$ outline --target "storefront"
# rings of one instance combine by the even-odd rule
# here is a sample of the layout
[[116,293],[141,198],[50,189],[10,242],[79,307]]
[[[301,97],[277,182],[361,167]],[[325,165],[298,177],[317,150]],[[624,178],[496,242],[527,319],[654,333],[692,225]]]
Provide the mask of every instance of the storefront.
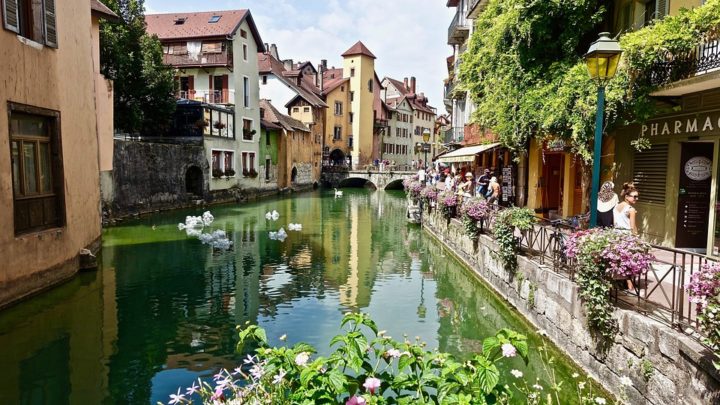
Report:
[[[720,200],[718,193],[718,150],[720,142],[720,92],[712,91],[687,95],[678,100],[682,111],[657,117],[642,124],[622,128],[615,132],[617,170],[615,178],[616,192],[620,190],[624,182],[633,180],[641,197],[636,205],[638,212],[638,226],[643,236],[650,241],[667,246],[720,256],[720,225],[717,211]],[[642,151],[636,150],[630,143],[641,135],[650,140],[650,148]]]
[[449,166],[452,172],[457,174],[461,174],[469,171],[473,174],[476,180],[483,174],[485,169],[489,169],[494,176],[496,176],[501,186],[501,203],[507,205],[516,203],[515,199],[517,191],[517,166],[513,163],[509,152],[507,149],[500,147],[500,143],[489,143],[480,145],[467,146],[442,155],[437,158],[437,162]]
[[583,162],[578,156],[570,152],[566,142],[560,139],[539,142],[535,139],[531,139],[528,151],[528,196],[527,207],[546,218],[568,217],[581,214],[587,211],[582,205],[583,196],[582,179]]

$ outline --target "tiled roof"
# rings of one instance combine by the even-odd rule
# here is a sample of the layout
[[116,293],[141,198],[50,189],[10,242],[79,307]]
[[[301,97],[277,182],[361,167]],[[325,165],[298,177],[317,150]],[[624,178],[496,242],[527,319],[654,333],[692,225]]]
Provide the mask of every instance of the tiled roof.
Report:
[[281,113],[273,106],[269,100],[261,99],[259,104],[264,110],[264,120],[274,124],[277,124],[286,130],[291,131],[299,131],[310,132],[308,127],[300,121],[291,117]]
[[374,54],[360,41],[359,41],[342,54],[343,57],[347,56],[362,55],[368,56],[374,59],[376,58]]
[[[286,71],[282,62],[277,60],[269,53],[258,53],[258,70],[260,74],[272,74],[289,87],[299,96],[315,107],[328,107],[325,103],[319,96],[320,90],[310,81],[304,75],[299,86],[295,78],[301,71]],[[294,78],[288,78],[290,76]]]
[[[233,36],[243,21],[247,19],[248,24],[259,51],[264,51],[265,49],[249,10],[245,9],[234,10],[184,13],[150,14],[145,16],[147,33],[158,35],[159,40],[186,39],[224,37]],[[215,22],[211,23],[211,19],[217,16],[221,17]],[[177,25],[177,21],[184,21],[183,23]]]
[[349,82],[349,78],[343,78],[342,77],[338,78],[332,79],[326,82],[323,82],[323,92],[324,94],[328,94],[344,83]]
[[405,87],[404,82],[388,77],[384,77],[395,87],[396,87],[399,92],[403,95],[409,93],[409,90]]
[[118,20],[119,16],[110,9],[108,7],[98,0],[90,0],[91,10],[93,14],[98,14],[100,17],[107,18],[114,20]]
[[263,118],[261,118],[261,127],[269,129],[282,129],[282,127],[281,126],[267,120]]

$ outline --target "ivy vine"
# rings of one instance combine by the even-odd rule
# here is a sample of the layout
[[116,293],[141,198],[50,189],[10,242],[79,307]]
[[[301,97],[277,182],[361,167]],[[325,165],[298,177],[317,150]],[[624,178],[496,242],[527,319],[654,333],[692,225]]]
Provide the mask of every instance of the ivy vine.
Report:
[[492,253],[503,265],[506,271],[514,274],[517,269],[517,255],[519,243],[519,239],[515,235],[515,230],[526,231],[530,229],[535,222],[536,218],[532,209],[513,207],[499,212],[493,226],[493,233],[495,241],[499,248],[497,252]]

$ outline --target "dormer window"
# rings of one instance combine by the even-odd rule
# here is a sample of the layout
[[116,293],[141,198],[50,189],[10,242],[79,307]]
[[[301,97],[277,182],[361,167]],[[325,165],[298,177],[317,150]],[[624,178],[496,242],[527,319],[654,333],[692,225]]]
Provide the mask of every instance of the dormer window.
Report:
[[178,18],[174,20],[175,25],[183,25],[185,23],[186,19],[187,18],[181,17],[183,18]]
[[221,16],[218,15],[214,15],[209,19],[208,23],[216,23],[220,20]]

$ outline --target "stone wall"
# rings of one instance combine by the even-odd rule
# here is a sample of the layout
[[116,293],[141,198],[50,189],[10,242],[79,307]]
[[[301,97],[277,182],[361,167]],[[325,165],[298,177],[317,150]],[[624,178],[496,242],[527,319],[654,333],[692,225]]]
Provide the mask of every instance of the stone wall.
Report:
[[[177,208],[193,204],[198,200],[209,198],[208,183],[209,166],[202,145],[158,143],[120,140],[116,139],[114,144],[113,167],[113,199],[111,204],[104,206],[104,217],[117,217],[166,209]],[[200,170],[196,189],[188,190],[186,182],[187,171],[194,167]]]
[[314,183],[313,174],[313,167],[312,163],[298,163],[293,166],[297,171],[297,176],[295,180],[295,184],[302,185],[306,185]]
[[507,271],[490,253],[499,249],[491,237],[482,234],[477,243],[473,243],[464,233],[461,223],[455,219],[450,222],[438,215],[425,215],[423,226],[539,329],[544,329],[550,339],[611,392],[619,393],[620,377],[628,376],[634,384],[626,390],[630,404],[703,404],[720,403],[720,377],[711,364],[711,353],[701,345],[678,331],[631,310],[616,309],[615,316],[619,321],[620,332],[613,344],[604,351],[598,349],[587,327],[582,304],[578,298],[578,287],[574,282],[523,256],[518,256],[518,270],[514,275]]

